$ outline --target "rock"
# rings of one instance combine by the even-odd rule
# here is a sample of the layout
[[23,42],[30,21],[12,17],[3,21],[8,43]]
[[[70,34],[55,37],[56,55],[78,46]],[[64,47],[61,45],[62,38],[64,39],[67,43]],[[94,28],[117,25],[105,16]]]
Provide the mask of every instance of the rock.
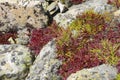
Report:
[[55,40],[51,41],[46,45],[45,45],[37,57],[34,63],[33,62],[33,66],[30,67],[30,72],[27,77],[26,80],[61,80],[59,76],[57,75],[57,71],[60,65],[62,64],[61,61],[60,62],[57,58],[56,60],[56,54],[57,56],[56,51],[55,41],[53,41]]
[[107,5],[107,0],[103,0],[105,1],[101,0],[97,1],[99,0],[89,0],[83,3],[78,5],[74,5],[71,7],[69,9],[66,13],[60,13],[55,16],[54,19],[57,23],[57,25],[58,23],[60,27],[61,26],[65,28],[68,26],[69,26],[70,23],[75,19],[77,15],[80,15],[87,10],[93,9],[94,11],[100,13],[101,14],[105,12],[111,12],[117,9],[113,6],[108,4]]
[[0,80],[24,80],[24,79],[26,76],[28,72],[29,67],[32,63],[32,57],[30,53],[31,52],[27,47],[20,45],[15,45],[11,44],[13,45],[0,45]]
[[28,36],[29,32],[27,28],[25,28],[20,30],[16,33],[18,34],[16,40],[15,38],[16,44],[20,44],[24,45],[28,44],[29,38],[31,37]]
[[116,17],[120,16],[120,10],[118,10],[114,12],[114,16]]
[[58,1],[58,5],[61,13],[62,13],[68,10],[68,8],[63,4],[59,2]]
[[105,64],[92,68],[88,69],[84,69],[76,72],[76,73],[71,74],[67,79],[68,80],[114,80],[116,77],[117,73],[117,69],[109,65]]
[[58,11],[59,9],[58,5],[58,1],[56,1],[52,3],[47,7],[47,9],[50,13],[52,15]]
[[15,30],[18,29],[20,27],[26,27],[27,25],[35,28],[42,28],[46,26],[48,22],[48,17],[44,11],[44,10],[41,5],[41,4],[34,5],[33,7],[26,7],[26,8],[22,6],[17,5],[17,4],[1,3],[0,4],[0,24],[1,28],[0,26],[0,31],[9,31],[11,29],[13,30],[14,28]]
[[7,40],[11,43],[9,44],[15,44],[15,42],[13,38],[11,37]]

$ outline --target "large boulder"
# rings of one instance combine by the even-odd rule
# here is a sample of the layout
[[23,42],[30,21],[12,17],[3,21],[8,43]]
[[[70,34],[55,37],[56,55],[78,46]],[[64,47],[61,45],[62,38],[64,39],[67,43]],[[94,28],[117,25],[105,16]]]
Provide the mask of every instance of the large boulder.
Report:
[[30,65],[32,65],[32,57],[30,52],[32,52],[26,47],[21,45],[17,45],[13,44],[15,45],[0,45],[0,80],[24,80],[24,79],[27,75],[29,68]]
[[117,9],[113,6],[108,4],[107,3],[108,0],[89,0],[81,4],[75,5],[74,5],[71,7],[69,9],[66,13],[60,13],[55,16],[54,19],[59,25],[60,26],[65,27],[63,28],[67,28],[68,25],[75,19],[77,15],[80,15],[84,12],[88,10],[92,10],[91,9],[95,11],[96,12],[101,13],[101,14],[105,12],[111,12]]
[[56,53],[56,47],[54,39],[53,41],[51,41],[46,45],[45,45],[37,57],[35,61],[31,67],[30,68],[30,72],[27,77],[26,80],[61,80],[60,75],[59,77],[57,73],[58,69],[62,63],[62,62],[57,59],[56,58],[57,54]]
[[92,68],[88,69],[84,69],[76,72],[76,73],[71,74],[67,79],[68,80],[114,80],[116,77],[117,73],[117,69],[116,68],[106,64],[105,64]]
[[0,31],[9,31],[11,28],[12,30],[15,29],[15,30],[21,27],[25,27],[28,26],[26,27],[41,28],[46,27],[46,26],[48,22],[48,17],[45,12],[41,4],[37,3],[39,4],[32,4],[34,5],[30,4],[25,5],[27,6],[23,6],[16,4],[12,4],[5,2],[7,3],[0,3]]

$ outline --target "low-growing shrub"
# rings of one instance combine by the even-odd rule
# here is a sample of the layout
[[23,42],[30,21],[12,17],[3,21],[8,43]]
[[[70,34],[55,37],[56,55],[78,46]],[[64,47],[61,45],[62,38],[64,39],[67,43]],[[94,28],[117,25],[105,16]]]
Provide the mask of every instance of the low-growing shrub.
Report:
[[120,80],[120,74],[117,74],[116,79],[114,80]]
[[90,10],[85,12],[81,15],[78,15],[76,20],[75,20],[71,23],[69,27],[71,31],[72,30],[75,30],[81,32],[85,32],[89,34],[95,34],[102,30],[103,30],[104,26],[108,25],[107,24],[107,21],[108,23],[111,19],[110,20],[110,15],[106,15],[109,13],[104,14],[100,14],[93,11],[94,10]]
[[[111,17],[108,17],[109,15],[108,16],[96,13],[90,10],[86,12],[81,15],[77,16],[77,19],[71,23],[71,24],[67,30],[69,30],[64,34],[68,37],[66,37],[63,35],[64,37],[59,39],[57,42],[58,42],[57,49],[58,47],[58,58],[62,60],[63,62],[63,64],[58,72],[59,72],[63,79],[64,80],[66,80],[69,75],[75,72],[84,68],[88,68],[93,67],[99,65],[103,63],[109,63],[113,65],[115,65],[118,63],[119,59],[119,58],[116,54],[116,52],[119,46],[120,37],[120,33],[119,29],[120,29],[119,25],[117,26],[112,26],[112,27],[108,24],[111,20]],[[72,36],[73,34],[71,33],[73,30],[77,31],[77,36]],[[97,54],[99,54],[98,51],[101,55],[103,53],[103,55],[102,56]],[[95,50],[96,52],[97,53],[93,54]],[[102,48],[106,47],[105,48],[105,49]],[[67,33],[68,31],[69,33]],[[101,49],[101,53],[100,51]],[[65,39],[67,40],[64,40]],[[105,51],[102,51],[103,50]],[[105,53],[107,54],[104,54]]]
[[31,31],[29,43],[28,45],[33,52],[37,55],[38,55],[43,46],[47,43],[54,38],[56,38],[58,36],[57,31],[58,31],[58,27],[54,21],[52,24],[52,25],[46,28],[36,29],[34,29]]
[[[112,65],[116,65],[120,59],[120,57],[116,55],[116,53],[119,47],[120,47],[120,43],[114,44],[116,43],[113,43],[108,40],[101,40],[101,42],[96,44],[99,44],[94,46],[97,46],[95,47],[92,49],[91,48],[91,53],[93,53],[97,55],[100,59],[104,59],[106,62],[107,63]],[[99,46],[99,47],[98,48],[98,46]]]

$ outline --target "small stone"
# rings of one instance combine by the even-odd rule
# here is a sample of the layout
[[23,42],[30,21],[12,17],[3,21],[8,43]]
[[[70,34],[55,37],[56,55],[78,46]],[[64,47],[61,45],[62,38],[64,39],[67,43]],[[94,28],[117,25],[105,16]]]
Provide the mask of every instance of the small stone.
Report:
[[69,9],[63,4],[59,2],[58,1],[58,5],[61,13],[63,13]]
[[57,12],[59,8],[58,5],[58,1],[56,1],[52,3],[47,7],[47,9],[50,13],[52,15],[56,12]]
[[11,36],[8,40],[11,44],[15,44],[15,42]]

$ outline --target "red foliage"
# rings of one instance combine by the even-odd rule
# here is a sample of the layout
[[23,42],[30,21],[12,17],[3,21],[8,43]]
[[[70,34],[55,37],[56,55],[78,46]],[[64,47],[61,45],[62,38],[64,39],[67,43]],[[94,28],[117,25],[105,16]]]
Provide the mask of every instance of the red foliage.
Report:
[[85,0],[72,0],[70,1],[74,4],[79,4],[83,2]]
[[[59,71],[59,74],[62,76],[63,80],[66,80],[67,78],[70,74],[75,72],[84,68],[88,68],[96,66],[106,62],[103,58],[103,60],[98,59],[98,58],[95,54],[91,54],[90,51],[91,49],[96,48],[100,49],[102,48],[100,44],[101,40],[105,39],[106,41],[106,39],[112,42],[113,44],[120,43],[120,24],[117,26],[108,27],[108,25],[103,26],[102,30],[97,33],[93,35],[85,33],[82,33],[85,35],[81,35],[79,36],[75,39],[74,40],[71,36],[70,42],[68,44],[64,44],[61,48],[58,44],[58,50],[60,50],[64,53],[61,54],[61,52],[58,57],[60,59],[62,59],[64,64],[61,67]],[[65,55],[67,52],[71,52],[72,53],[72,57],[69,57]],[[118,70],[120,73],[120,61],[117,65]],[[79,50],[78,48],[79,46]]]
[[[63,80],[66,80],[68,76],[72,73],[76,73],[75,72],[80,70],[84,68],[88,68],[96,66],[101,64],[105,62],[103,60],[99,60],[97,56],[89,53],[89,51],[87,47],[87,45],[86,45],[82,48],[72,56],[72,58],[67,60],[65,63],[65,64],[62,65],[59,71],[59,74],[62,76]],[[75,48],[74,49],[75,51]]]
[[11,36],[14,40],[16,37],[16,33],[13,33],[9,32],[7,33],[0,33],[0,44],[10,44],[10,42],[8,40]]
[[[62,76],[63,80],[66,80],[67,78],[70,74],[75,72],[84,68],[88,68],[96,66],[101,64],[105,62],[104,60],[97,59],[99,58],[97,56],[90,53],[89,50],[89,46],[94,46],[94,43],[93,45],[89,45],[88,47],[88,45],[90,41],[89,42],[90,36],[90,35],[86,33],[84,33],[80,35],[76,38],[72,38],[71,36],[70,41],[70,42],[61,46],[58,45],[57,47],[58,51],[58,57],[59,59],[63,60],[64,65],[63,63],[61,67],[58,72],[61,76]],[[68,56],[64,54],[68,54],[68,52],[71,52],[71,56]],[[99,42],[95,42],[96,44]],[[60,50],[62,51],[59,52],[59,50]]]
[[[29,41],[29,44],[28,44],[30,48],[30,49],[34,51],[36,55],[39,54],[40,51],[45,44],[57,36],[54,32],[55,29],[56,30],[57,29],[57,25],[54,23],[53,22],[52,26],[51,26],[47,28],[40,29],[36,30],[38,29],[33,29],[31,32],[31,37]],[[54,30],[53,30],[53,29],[54,29]]]

